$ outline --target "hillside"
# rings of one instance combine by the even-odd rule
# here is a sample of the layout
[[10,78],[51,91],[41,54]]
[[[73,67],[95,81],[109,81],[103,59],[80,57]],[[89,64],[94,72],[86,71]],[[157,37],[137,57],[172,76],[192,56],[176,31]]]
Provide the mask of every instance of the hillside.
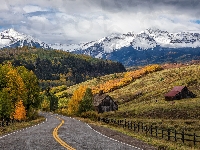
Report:
[[100,76],[117,72],[124,72],[125,70],[124,66],[120,63],[107,60],[96,59],[89,56],[84,55],[72,54],[67,52],[56,50],[48,50],[33,48],[25,47],[18,48],[6,49],[0,50],[0,63],[3,63],[7,61],[11,61],[14,66],[19,66],[23,65],[28,69],[33,71],[36,75],[40,81],[40,85],[44,88],[48,86],[52,86],[65,85],[69,86],[75,84]]
[[[185,130],[186,133],[188,133],[200,135],[200,131],[199,127],[200,123],[200,77],[200,64],[194,65],[185,65],[181,66],[177,65],[164,65],[164,70],[159,71],[146,74],[134,80],[129,84],[107,93],[116,100],[118,104],[119,110],[115,112],[111,112],[100,114],[103,117],[118,118],[130,120],[138,122],[142,122],[145,124],[150,125],[152,124],[159,127],[175,129],[179,131]],[[104,76],[75,85],[68,88],[62,86],[51,89],[59,99],[59,107],[64,108],[75,90],[81,85],[85,85],[91,88],[95,87],[101,84],[108,82],[111,80],[121,79],[130,72],[115,74]],[[191,98],[179,100],[169,101],[165,101],[164,94],[171,90],[175,86],[183,85],[187,86],[190,91],[191,91],[198,96],[195,98]],[[136,71],[131,71],[130,74],[134,72]]]
[[[111,113],[111,116],[120,117],[126,117],[131,118],[135,117],[144,118],[146,117],[151,118],[164,118],[169,119],[173,118],[178,119],[186,119],[184,118],[190,119],[200,117],[200,113],[195,113],[196,115],[194,117],[194,110],[189,110],[188,114],[183,115],[182,111],[184,111],[184,106],[182,109],[181,106],[185,104],[190,105],[195,108],[194,103],[199,107],[198,102],[199,97],[200,93],[200,77],[199,79],[200,71],[200,65],[193,65],[189,66],[184,66],[179,68],[175,68],[165,69],[164,70],[152,73],[146,75],[141,78],[137,79],[129,84],[113,91],[106,93],[111,96],[118,102],[119,106],[119,110],[115,114]],[[104,83],[110,80],[118,79],[123,77],[125,73],[118,74],[113,74],[101,77],[97,79],[89,80],[80,84],[72,86],[66,90],[65,90],[64,86],[51,89],[58,97],[67,99],[71,97],[65,97],[65,95],[72,95],[74,90],[78,88],[81,85],[85,85],[91,88],[95,87],[102,83]],[[184,85],[186,86],[197,95],[197,98],[177,101],[173,102],[175,103],[164,101],[164,94],[174,87],[180,85]],[[179,107],[181,111],[176,111]],[[175,112],[168,114],[174,110]],[[178,113],[175,116],[174,113]],[[171,107],[166,107],[166,105],[169,106]]]

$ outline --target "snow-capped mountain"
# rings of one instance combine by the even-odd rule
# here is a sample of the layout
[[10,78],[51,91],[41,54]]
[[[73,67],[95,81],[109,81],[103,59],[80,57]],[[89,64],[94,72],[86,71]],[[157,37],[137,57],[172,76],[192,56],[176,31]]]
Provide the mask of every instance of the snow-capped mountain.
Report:
[[198,33],[181,32],[177,33],[170,33],[166,31],[162,31],[158,29],[151,29],[151,28],[136,34],[135,35],[132,31],[126,34],[112,34],[99,40],[86,43],[65,45],[59,44],[51,45],[51,47],[59,49],[62,49],[70,52],[82,50],[86,50],[89,48],[93,50],[102,49],[103,49],[103,53],[110,53],[116,50],[118,50],[124,47],[128,47],[131,46],[135,49],[140,50],[154,49],[156,46],[160,46],[164,48],[178,48],[191,47],[193,48],[200,47],[200,34]]
[[184,60],[195,59],[200,59],[200,33],[183,32],[175,33],[171,33],[157,29],[150,28],[144,31],[137,33],[130,32],[126,34],[112,34],[99,40],[94,41],[82,44],[64,45],[51,45],[52,48],[60,49],[71,52],[76,53],[89,55],[93,57],[107,59],[115,60],[121,62],[127,66],[144,64],[153,63],[157,63],[157,62],[161,63],[166,61],[173,62]]
[[27,46],[33,46],[39,48],[51,48],[48,45],[43,42],[39,41],[41,40],[36,39],[31,36],[23,34],[18,32],[13,29],[10,29],[0,32],[0,48],[18,47]]
[[12,47],[33,46],[38,48],[53,49],[59,49],[70,52],[80,54],[84,54],[89,55],[96,58],[108,59],[120,62],[126,66],[141,65],[145,65],[151,63],[175,62],[188,61],[195,59],[200,59],[200,34],[198,33],[187,32],[171,33],[157,29],[150,28],[143,31],[139,33],[128,32],[127,34],[122,34],[116,33],[98,40],[85,43],[75,44],[58,44],[60,43],[52,44],[46,44],[28,35],[23,34],[18,32],[13,29],[9,29],[2,32],[0,32],[0,48]]

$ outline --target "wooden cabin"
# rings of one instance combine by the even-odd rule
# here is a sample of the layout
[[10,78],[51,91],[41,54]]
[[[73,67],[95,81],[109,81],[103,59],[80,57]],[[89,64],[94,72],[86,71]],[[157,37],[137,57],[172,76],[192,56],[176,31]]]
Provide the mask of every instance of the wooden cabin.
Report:
[[191,91],[190,92],[186,86],[175,86],[173,89],[164,95],[165,96],[165,100],[169,101],[172,100],[177,100],[185,98],[193,98],[197,95],[193,94]]
[[102,93],[104,92],[100,91],[100,93],[95,95],[94,94],[94,99],[93,104],[95,108],[96,111],[98,111],[98,113],[102,113],[105,112],[118,110],[118,106],[116,102],[108,95]]

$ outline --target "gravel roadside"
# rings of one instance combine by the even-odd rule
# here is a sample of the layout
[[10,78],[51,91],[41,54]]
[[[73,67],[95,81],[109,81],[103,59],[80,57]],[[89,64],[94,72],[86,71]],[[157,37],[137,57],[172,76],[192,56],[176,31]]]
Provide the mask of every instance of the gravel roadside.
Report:
[[133,146],[139,147],[144,150],[157,150],[157,148],[155,148],[155,147],[145,143],[139,140],[129,136],[120,132],[112,130],[108,128],[103,127],[94,125],[93,124],[89,124],[93,129],[101,133],[102,134],[107,136],[113,139],[117,140],[121,142],[126,143],[130,145],[135,145]]

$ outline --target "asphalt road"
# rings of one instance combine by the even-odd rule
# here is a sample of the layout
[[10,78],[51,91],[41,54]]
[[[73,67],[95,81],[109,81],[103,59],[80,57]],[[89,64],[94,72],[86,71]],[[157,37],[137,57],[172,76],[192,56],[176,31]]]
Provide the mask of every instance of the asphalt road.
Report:
[[[114,140],[104,136],[100,134],[95,131],[89,126],[87,124],[75,119],[69,117],[57,115],[46,113],[41,114],[47,118],[45,122],[35,126],[4,136],[0,137],[0,150],[59,150],[66,149],[73,150],[71,149],[84,150],[136,150],[140,149]],[[67,149],[66,144],[68,147]]]

